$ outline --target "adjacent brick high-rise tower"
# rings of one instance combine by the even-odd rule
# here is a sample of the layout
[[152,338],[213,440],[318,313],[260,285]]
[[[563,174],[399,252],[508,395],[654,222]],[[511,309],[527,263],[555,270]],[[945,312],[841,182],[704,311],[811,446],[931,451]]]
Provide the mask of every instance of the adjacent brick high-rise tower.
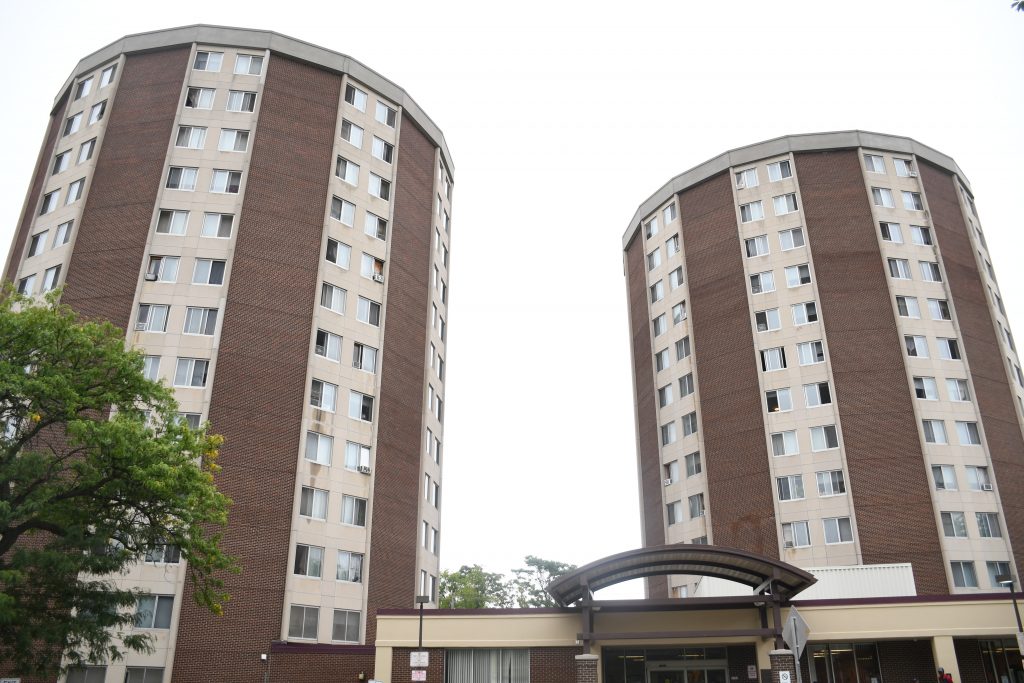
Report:
[[271,32],[207,26],[191,26],[126,37],[81,60],[57,97],[6,268],[6,276],[28,295],[63,286],[63,301],[87,316],[107,319],[126,330],[127,343],[147,353],[146,373],[173,385],[186,420],[208,420],[224,438],[218,486],[234,501],[222,546],[244,569],[226,580],[231,599],[222,618],[196,608],[174,549],[137,567],[121,581],[152,591],[154,654],[129,656],[127,662],[73,674],[74,680],[125,681],[158,681],[261,680],[270,654],[278,675],[294,680],[330,672],[371,672],[377,609],[414,607],[416,594],[436,595],[452,174],[451,159],[440,130],[399,86],[347,56]]
[[[1019,576],[1024,545],[1024,442],[1021,418],[1024,377],[969,184],[952,158],[908,138],[851,131],[780,138],[730,151],[676,177],[640,206],[623,238],[631,333],[644,544],[709,543],[746,549],[806,567],[910,563],[918,595],[1001,590],[994,578],[1011,570]],[[687,578],[648,581],[653,597],[685,594]]]

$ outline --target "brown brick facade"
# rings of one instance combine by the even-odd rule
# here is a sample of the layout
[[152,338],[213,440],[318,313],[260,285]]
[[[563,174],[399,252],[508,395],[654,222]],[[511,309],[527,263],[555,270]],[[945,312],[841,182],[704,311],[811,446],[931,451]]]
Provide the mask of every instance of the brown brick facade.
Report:
[[[416,648],[396,648],[392,652],[392,670],[391,679],[394,683],[411,681],[410,653]],[[424,648],[429,654],[429,665],[427,669],[427,683],[445,683],[445,650],[441,648]]]
[[[271,648],[269,662],[262,665],[267,674],[267,683],[323,683],[327,681],[338,681],[349,682],[368,681],[373,678],[375,667],[375,648],[371,646],[315,645],[300,645],[288,643],[275,643]],[[263,681],[262,677],[247,679],[256,682]]]
[[189,48],[177,48],[156,52],[130,55],[126,58],[93,174],[88,186],[82,217],[77,226],[73,254],[68,264],[62,301],[85,316],[105,319],[124,329],[130,324],[134,298],[161,180],[189,54]]
[[961,679],[960,681],[954,681],[954,683],[988,683],[980,643],[977,639],[954,639],[954,647]]
[[[1011,546],[1015,552],[1017,577],[1024,571],[1024,501],[1018,493],[1024,490],[1024,443],[1014,404],[1014,392],[1007,375],[1006,354],[1002,351],[985,291],[985,274],[980,271],[961,209],[960,197],[954,178],[948,173],[922,162],[919,169],[959,329],[965,357],[969,365],[976,401],[992,463],[993,477],[1001,494],[1002,506]],[[977,566],[977,573],[982,581],[987,575],[984,566]]]
[[269,60],[240,218],[221,333],[209,417],[215,431],[224,435],[217,486],[234,501],[221,547],[238,559],[242,573],[225,577],[231,600],[220,618],[196,606],[187,586],[182,607],[173,675],[173,681],[259,680],[264,670],[258,656],[280,637],[292,513],[296,462],[301,436],[303,408],[307,400],[306,359],[317,289],[317,277],[341,77],[312,66],[276,56]]
[[742,253],[729,174],[721,174],[679,194],[686,273],[689,284],[695,378],[700,401],[699,424],[704,443],[704,465],[708,489],[707,503],[713,544],[743,549],[771,557],[779,556],[772,483],[764,431],[764,415],[760,395],[758,358],[753,341]]
[[570,683],[575,680],[577,670],[575,656],[582,653],[580,647],[549,647],[545,648],[530,648],[530,683]]
[[[637,445],[638,475],[641,491],[642,542],[645,547],[662,545],[666,542],[661,460],[659,449],[659,429],[655,399],[655,389],[652,358],[650,309],[647,304],[646,263],[643,241],[638,233],[626,250],[625,261],[634,385],[634,403]],[[646,590],[649,598],[668,598],[668,582],[666,577],[656,576],[646,578]]]
[[882,679],[886,683],[912,683],[916,681],[927,683],[937,680],[937,670],[933,656],[931,639],[924,638],[917,640],[878,641],[876,645]]
[[795,164],[802,197],[808,243],[813,259],[828,355],[835,384],[833,391],[840,417],[842,440],[848,465],[849,488],[855,508],[856,530],[864,565],[911,561],[917,590],[922,596],[949,592],[932,505],[929,482],[905,368],[903,342],[896,326],[886,276],[857,150],[795,154]]
[[384,327],[381,374],[377,417],[377,442],[375,458],[368,567],[366,642],[374,642],[377,609],[413,607],[417,588],[416,554],[418,549],[419,489],[422,473],[427,334],[430,305],[430,262],[435,186],[435,146],[406,116],[401,123],[387,278],[386,315]]

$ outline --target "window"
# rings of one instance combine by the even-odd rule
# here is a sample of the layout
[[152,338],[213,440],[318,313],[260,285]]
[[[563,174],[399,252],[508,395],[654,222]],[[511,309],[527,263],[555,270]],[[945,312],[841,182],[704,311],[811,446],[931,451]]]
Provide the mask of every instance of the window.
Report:
[[66,198],[65,205],[69,205],[79,200],[83,196],[85,179],[81,178],[71,183],[68,188],[68,192]]
[[809,531],[808,525],[806,521],[797,521],[799,522],[784,523],[782,526],[784,547],[806,547],[810,546]]
[[232,112],[253,112],[255,107],[256,97],[256,92],[230,90],[228,97],[226,110]]
[[167,305],[140,304],[139,311],[135,328],[137,331],[160,332],[165,332],[168,309]]
[[842,470],[819,471],[816,474],[818,493],[819,497],[825,497],[845,494],[846,492],[844,475]]
[[792,403],[791,392],[789,388],[783,388],[779,389],[769,390],[765,392],[767,410],[769,413],[780,412],[787,412],[792,410],[793,405]]
[[377,349],[357,342],[353,346],[353,367],[371,373],[375,373],[376,369],[377,355]]
[[375,136],[373,136],[371,151],[372,156],[387,163],[393,163],[394,146]]
[[82,111],[75,114],[67,118],[63,130],[62,137],[76,133],[80,128],[83,115]]
[[82,80],[77,84],[75,91],[74,100],[80,99],[86,96],[91,92],[93,80],[93,77],[89,77]]
[[803,234],[801,228],[792,228],[794,229],[784,230],[779,232],[779,238],[781,250],[785,252],[805,245]]
[[947,392],[951,401],[970,401],[970,394],[968,382],[964,379],[952,378],[946,379]]
[[939,348],[939,356],[941,359],[952,360],[957,360],[961,359],[960,349],[957,340],[952,338],[938,338],[937,340]]
[[203,335],[210,336],[214,334],[218,317],[218,309],[214,308],[192,307],[187,307],[183,331],[184,334]]
[[155,256],[150,256],[147,272],[146,280],[172,283],[176,281],[179,268],[179,257],[165,256]]
[[[356,583],[360,583],[362,579],[362,574],[363,554],[339,550],[337,554],[336,580]],[[349,612],[356,615],[356,631],[353,638],[339,638],[335,636],[335,640],[358,640],[358,612]],[[337,610],[336,612],[336,622],[337,620]]]
[[35,274],[22,278],[19,282],[17,290],[19,294],[27,296],[33,295],[36,276]]
[[705,515],[704,493],[698,493],[688,497],[688,503],[689,515],[691,519],[696,519]]
[[157,381],[159,376],[160,357],[158,356],[147,355],[144,358],[143,374],[146,379],[153,381]]
[[976,520],[979,530],[979,536],[982,538],[1000,538],[1002,537],[998,514],[994,512],[976,512]]
[[68,168],[70,161],[70,150],[66,150],[54,156],[54,161],[52,167],[51,175],[56,175]]
[[327,514],[329,495],[328,491],[305,486],[301,487],[299,514],[302,516],[320,520],[326,520]]
[[201,234],[203,237],[224,238],[230,238],[232,230],[233,219],[233,215],[229,214],[213,213],[205,213]]
[[804,492],[802,480],[802,475],[790,475],[776,478],[778,495],[779,501],[786,501],[804,499]]
[[986,466],[967,466],[966,471],[969,489],[979,491],[992,491],[992,486],[989,476],[988,469]]
[[94,138],[85,142],[80,146],[79,153],[76,164],[81,164],[91,159],[96,145],[96,138]]
[[922,199],[920,193],[906,191],[901,192],[904,209],[911,210],[921,211],[924,209]]
[[146,552],[144,561],[148,563],[177,564],[180,562],[180,549],[177,545],[171,544],[160,544],[149,548]]
[[235,74],[250,75],[258,75],[262,72],[263,56],[240,54],[236,58],[234,72]]
[[370,173],[369,184],[369,193],[384,200],[389,200],[390,196],[390,189],[391,185],[389,181],[373,173]]
[[196,186],[198,172],[198,168],[184,167],[175,167],[173,166],[169,168],[166,184],[166,188],[170,189],[188,191],[193,191]]
[[59,189],[45,194],[41,202],[39,215],[44,215],[56,210],[59,201],[60,191]]
[[787,178],[792,177],[792,173],[790,161],[786,160],[773,163],[767,165],[770,182],[775,182]]
[[347,84],[345,92],[345,102],[353,106],[358,110],[364,113],[367,101],[367,94],[363,91],[350,84]]
[[681,251],[681,245],[679,235],[674,235],[665,242],[667,258],[673,256]]
[[691,395],[694,391],[693,373],[688,373],[679,379],[680,395],[681,398]]
[[938,400],[936,380],[932,377],[914,377],[913,380],[916,398],[926,400]]
[[919,263],[923,280],[931,282],[942,282],[941,274],[938,263],[932,262],[920,261]]
[[375,116],[375,120],[389,127],[394,128],[396,125],[397,111],[391,107],[379,101],[376,103]]
[[359,526],[365,526],[366,520],[366,511],[367,503],[366,499],[359,498],[347,495],[343,495],[342,502],[342,508],[341,523]]
[[904,338],[908,356],[912,357],[929,358],[927,342],[925,336],[915,335],[905,335]]
[[655,360],[656,370],[659,372],[666,369],[670,364],[668,350],[667,348],[659,351],[655,354]]
[[192,280],[193,284],[214,285],[222,285],[224,280],[224,275],[226,264],[225,260],[217,260],[196,258]]
[[658,267],[661,263],[661,256],[660,249],[656,248],[656,249],[648,254],[647,257],[648,270],[651,271]]
[[100,83],[100,87],[101,89],[111,84],[115,78],[117,67],[117,63],[106,68],[101,72]]
[[181,412],[177,414],[177,419],[187,425],[189,429],[198,430],[201,425],[201,413],[196,413]]
[[209,366],[209,360],[190,358],[178,358],[175,374],[174,382],[174,386],[181,387],[205,387],[207,382]]
[[682,512],[681,501],[675,501],[666,505],[667,523],[670,525],[682,522],[683,521]]
[[153,629],[170,629],[174,595],[143,595],[137,599],[134,627],[138,628]]
[[315,640],[318,635],[319,607],[291,605],[290,609],[288,637],[291,638],[310,639]]
[[677,212],[675,204],[670,204],[663,209],[663,214],[664,222],[667,224],[675,220],[677,216]]
[[356,470],[362,467],[369,467],[370,463],[370,447],[365,445],[353,442],[347,442],[346,445],[344,468],[352,470]]
[[797,435],[795,430],[791,430],[770,434],[773,456],[787,456],[796,454],[799,450]]
[[670,273],[669,277],[670,289],[673,290],[682,285],[684,281],[683,274],[683,270],[681,266],[679,266]]
[[316,334],[314,350],[315,355],[337,362],[339,362],[340,358],[342,338],[340,336],[318,328]]
[[57,286],[61,270],[61,266],[59,263],[58,265],[48,268],[44,273],[43,283],[40,292],[41,293],[49,292]]
[[305,458],[313,463],[330,466],[332,460],[333,442],[333,437],[308,430],[307,435],[305,453]]
[[249,130],[222,129],[218,146],[219,151],[234,152],[246,152],[249,139]]
[[652,321],[653,333],[655,337],[656,337],[664,333],[667,329],[667,323],[665,314],[661,314]]
[[943,420],[925,419],[922,422],[926,442],[936,444],[947,444],[948,442],[945,428]]
[[806,302],[791,306],[794,324],[798,326],[819,321],[815,302]]
[[977,588],[978,584],[973,561],[951,561],[950,563],[953,576],[954,586],[961,588]]
[[811,283],[811,278],[808,264],[801,264],[785,268],[785,272],[787,283],[787,287],[796,287]]
[[387,220],[369,212],[366,212],[364,222],[364,233],[380,240],[386,240],[387,236]]
[[779,312],[777,308],[755,312],[755,318],[756,328],[758,332],[772,331],[780,329],[781,325]]
[[886,171],[883,157],[878,155],[864,154],[866,170],[871,173],[886,173]]
[[964,512],[941,512],[940,516],[942,524],[944,536],[951,538],[967,538],[968,536]]
[[895,208],[893,196],[891,190],[887,188],[882,188],[872,187],[872,193],[873,201],[875,206],[887,208]]
[[691,347],[689,337],[687,336],[676,342],[675,347],[677,360],[681,360],[691,355]]
[[318,379],[313,379],[311,385],[310,404],[312,407],[334,413],[336,409],[337,394],[338,386]]
[[808,408],[831,404],[832,401],[828,382],[820,382],[818,383],[808,384],[803,387],[804,392],[805,404]]
[[913,244],[924,246],[932,246],[933,242],[929,227],[915,225],[911,225],[912,239]]
[[223,53],[217,52],[201,51],[197,51],[193,66],[194,70],[214,72],[219,72],[221,68],[223,57]]
[[326,260],[342,268],[347,269],[350,267],[351,253],[351,247],[332,238],[328,238],[327,248],[325,256]]
[[368,422],[372,421],[374,397],[350,390],[348,416],[351,418]]
[[848,543],[853,541],[851,521],[848,517],[839,517],[837,518],[827,518],[823,519],[823,523],[826,544]]
[[895,279],[903,279],[907,280],[911,279],[909,261],[905,259],[889,258],[887,259],[890,276]]
[[96,104],[91,107],[88,122],[89,125],[95,124],[104,117],[107,102],[105,100]]
[[762,370],[766,372],[774,371],[787,368],[785,352],[783,347],[776,347],[760,351]]
[[668,384],[658,389],[659,407],[665,407],[671,404],[674,400],[673,393],[673,384]]
[[297,544],[296,549],[293,568],[293,574],[301,576],[305,576],[313,578],[321,578],[322,574],[322,569],[324,548],[302,544]]
[[28,257],[32,257],[41,254],[45,248],[48,232],[44,230],[32,236],[27,255]]
[[763,219],[764,215],[763,204],[759,199],[758,201],[740,205],[741,222],[745,223]]
[[999,589],[1006,587],[998,582],[998,577],[1011,574],[1009,562],[1001,561],[988,561],[986,564],[990,580],[991,587]]
[[769,249],[767,235],[761,235],[753,238],[749,238],[744,240],[745,253],[748,258],[765,255],[769,253]]
[[765,293],[775,291],[774,275],[772,271],[761,272],[749,276],[750,281],[751,293],[756,294]]
[[936,491],[953,490],[957,490],[957,485],[955,473],[955,468],[951,465],[935,465],[931,468]]
[[893,161],[896,171],[897,176],[902,177],[914,177],[917,175],[913,168],[913,163],[911,160],[893,157]]
[[677,438],[676,427],[674,421],[661,426],[661,441],[663,446],[665,446],[675,442]]
[[241,175],[241,171],[215,170],[212,173],[210,191],[214,193],[223,193],[238,194],[240,187]]
[[682,420],[683,428],[683,435],[688,436],[697,433],[698,427],[696,412],[692,412],[683,416]]
[[362,148],[364,133],[364,129],[356,124],[346,119],[343,119],[341,129],[341,137],[349,143],[358,148]]
[[751,188],[756,187],[759,185],[757,170],[756,168],[751,168],[735,173],[736,183],[737,189]]
[[899,223],[885,222],[880,222],[880,231],[883,241],[887,241],[893,243],[902,244],[903,240]]
[[797,201],[795,193],[789,193],[787,194],[773,197],[773,206],[775,215],[779,216],[798,211]]
[[818,452],[838,448],[838,433],[835,425],[822,425],[810,428],[811,443],[813,452]]
[[959,445],[971,445],[980,446],[981,442],[979,430],[976,422],[960,421],[956,421],[956,428],[958,436]]
[[160,209],[155,233],[161,234],[182,235],[186,233],[189,211],[184,211]]
[[673,325],[681,324],[680,323],[687,318],[687,306],[685,301],[676,304],[672,307]]
[[357,306],[357,319],[362,322],[375,326],[379,326],[380,322],[381,304],[362,297],[358,297]]
[[185,108],[200,109],[208,110],[212,109],[215,93],[215,89],[209,88],[189,87],[186,93],[185,104]]
[[910,296],[897,295],[896,300],[898,312],[901,317],[914,318],[920,318],[920,310],[917,298]]
[[[654,303],[659,301],[664,298],[664,286],[663,281],[660,280],[650,287],[651,302]],[[436,272],[436,266],[435,269]]]
[[702,470],[701,458],[699,452],[695,452],[685,456],[686,475],[688,478],[699,474]]
[[52,248],[56,248],[69,243],[73,225],[73,221],[67,221],[57,226],[56,232]]

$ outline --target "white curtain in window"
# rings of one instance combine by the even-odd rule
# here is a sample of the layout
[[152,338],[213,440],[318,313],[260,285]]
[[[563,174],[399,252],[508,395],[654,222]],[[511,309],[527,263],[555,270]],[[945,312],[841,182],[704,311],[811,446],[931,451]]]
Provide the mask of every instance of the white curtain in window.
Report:
[[446,683],[529,683],[529,649],[464,649],[462,650],[447,650],[446,655]]

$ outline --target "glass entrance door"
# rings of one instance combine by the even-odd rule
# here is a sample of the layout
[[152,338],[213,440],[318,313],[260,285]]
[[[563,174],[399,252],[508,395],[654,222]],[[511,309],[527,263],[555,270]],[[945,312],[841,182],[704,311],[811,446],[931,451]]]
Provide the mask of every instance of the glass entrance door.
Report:
[[727,683],[726,669],[722,668],[690,667],[673,670],[653,670],[648,673],[648,683]]

